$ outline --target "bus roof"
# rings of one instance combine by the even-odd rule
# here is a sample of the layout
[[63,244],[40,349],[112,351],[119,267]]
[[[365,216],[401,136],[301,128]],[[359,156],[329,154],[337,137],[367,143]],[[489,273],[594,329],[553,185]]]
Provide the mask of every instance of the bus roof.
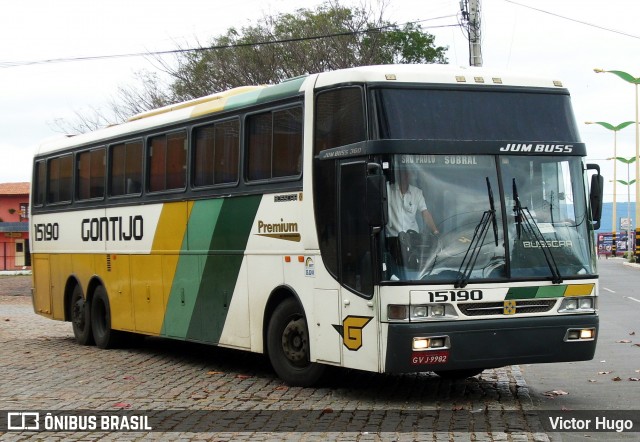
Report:
[[557,80],[516,74],[505,71],[476,67],[459,67],[451,65],[429,65],[401,64],[399,65],[384,65],[357,67],[348,69],[326,72],[319,74],[314,87],[323,87],[335,84],[349,82],[392,82],[438,84],[499,85],[544,88],[563,88],[562,83]]
[[438,65],[402,64],[404,65],[385,65],[357,67],[297,77],[272,86],[245,86],[148,111],[131,117],[127,122],[79,135],[58,137],[44,141],[37,150],[37,155],[63,150],[70,147],[93,144],[107,141],[170,124],[215,113],[294,96],[305,90],[307,83],[319,88],[340,84],[367,83],[406,83],[511,86],[562,89],[562,82],[528,76],[521,76],[510,73],[481,68]]
[[294,78],[272,86],[244,86],[217,93],[196,99],[159,108],[133,116],[126,122],[83,134],[62,136],[47,140],[40,145],[36,154],[39,155],[61,150],[74,146],[87,145],[122,137],[158,127],[180,122],[210,114],[251,105],[294,96],[302,90],[301,86],[307,76]]

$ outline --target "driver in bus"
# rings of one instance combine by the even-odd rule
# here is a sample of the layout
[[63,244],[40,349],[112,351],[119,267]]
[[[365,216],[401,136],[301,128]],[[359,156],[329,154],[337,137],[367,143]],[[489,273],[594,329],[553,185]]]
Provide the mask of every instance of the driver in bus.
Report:
[[398,179],[394,184],[387,183],[388,207],[388,222],[386,228],[387,237],[389,244],[389,250],[399,264],[403,263],[402,256],[402,249],[406,247],[399,239],[406,235],[416,235],[420,230],[417,217],[418,213],[426,225],[434,235],[438,235],[439,231],[427,207],[422,191],[417,187],[410,184],[411,178],[410,172],[408,168],[400,168],[398,175]]

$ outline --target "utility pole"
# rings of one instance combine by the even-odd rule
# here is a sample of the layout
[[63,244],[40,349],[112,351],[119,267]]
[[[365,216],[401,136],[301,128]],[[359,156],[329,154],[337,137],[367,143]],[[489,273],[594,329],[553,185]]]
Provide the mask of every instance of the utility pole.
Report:
[[462,16],[462,21],[464,25],[466,25],[469,43],[469,60],[470,66],[482,66],[481,35],[481,23],[480,0],[461,0],[460,5]]

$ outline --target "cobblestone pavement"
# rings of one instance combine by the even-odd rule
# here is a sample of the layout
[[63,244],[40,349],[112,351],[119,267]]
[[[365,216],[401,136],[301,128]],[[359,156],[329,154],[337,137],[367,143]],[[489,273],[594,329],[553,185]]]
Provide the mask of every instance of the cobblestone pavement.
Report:
[[70,324],[46,319],[33,314],[30,295],[31,279],[27,276],[0,277],[0,369],[3,379],[0,385],[0,402],[3,415],[8,411],[75,412],[82,410],[98,413],[128,413],[149,415],[153,428],[167,431],[108,432],[96,431],[72,432],[0,432],[1,440],[245,440],[274,441],[278,440],[413,441],[549,441],[532,404],[527,387],[517,366],[485,371],[481,376],[454,382],[441,379],[430,373],[415,375],[383,375],[337,369],[316,388],[289,387],[278,380],[263,356],[213,347],[149,337],[127,348],[105,350],[75,344]]

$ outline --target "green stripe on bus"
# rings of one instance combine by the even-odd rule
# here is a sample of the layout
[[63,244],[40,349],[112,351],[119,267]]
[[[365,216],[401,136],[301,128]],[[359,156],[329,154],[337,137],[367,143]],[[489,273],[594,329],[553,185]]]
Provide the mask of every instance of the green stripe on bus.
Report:
[[539,287],[511,287],[508,292],[506,296],[505,300],[520,299],[526,299],[535,298]]
[[199,263],[206,258],[222,204],[222,199],[194,201],[183,240],[181,250],[182,254],[179,260],[174,277],[162,327],[161,334],[173,337],[186,338],[195,305],[196,297],[201,285],[203,266]]
[[212,343],[219,342],[233,294],[236,286],[248,239],[262,196],[259,195],[224,199],[212,236],[209,249],[211,252],[204,261],[199,290],[187,332],[186,339]]
[[267,88],[260,90],[259,95],[258,103],[268,101],[284,98],[297,95],[299,92],[302,84],[306,78],[306,76],[301,76]]
[[554,298],[563,297],[567,287],[566,285],[557,285],[553,286],[545,286],[539,287],[538,294],[537,292],[536,298]]
[[295,96],[299,93],[300,88],[306,77],[299,77],[270,87],[233,96],[228,98],[224,107],[225,110],[246,106],[263,102]]
[[550,298],[563,297],[567,287],[566,285],[559,285],[555,286],[544,286],[522,287],[510,287],[504,300],[524,299],[541,298]]

